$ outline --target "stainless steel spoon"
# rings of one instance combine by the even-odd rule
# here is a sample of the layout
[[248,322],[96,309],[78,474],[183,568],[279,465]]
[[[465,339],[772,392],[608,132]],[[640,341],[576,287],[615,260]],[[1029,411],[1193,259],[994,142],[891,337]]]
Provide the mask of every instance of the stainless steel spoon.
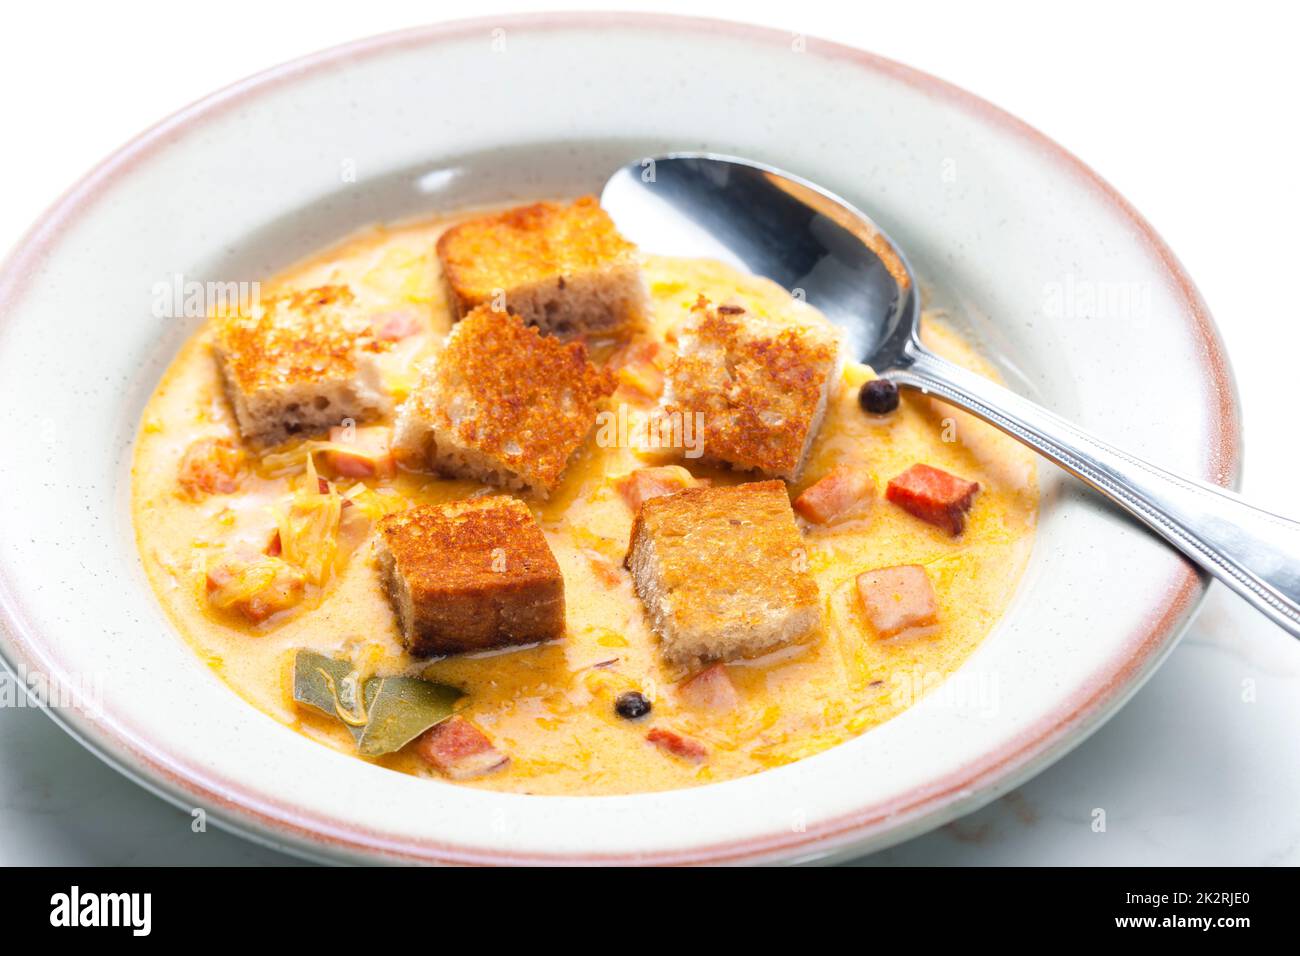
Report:
[[929,352],[919,340],[920,300],[906,256],[866,215],[838,197],[796,176],[754,162],[706,153],[676,153],[631,163],[610,176],[600,200],[625,235],[648,251],[719,259],[797,290],[846,332],[850,351],[897,384],[933,394],[971,412],[1040,452],[1122,506],[1207,572],[1221,580],[1292,635],[1300,639],[1300,524],[1254,507],[1229,491],[1166,471],[1107,444],[1030,401]]

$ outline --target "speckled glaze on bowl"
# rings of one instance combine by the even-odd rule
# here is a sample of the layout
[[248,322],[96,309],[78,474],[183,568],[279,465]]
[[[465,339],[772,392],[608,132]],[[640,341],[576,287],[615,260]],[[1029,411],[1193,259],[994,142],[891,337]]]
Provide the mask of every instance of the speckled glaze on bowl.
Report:
[[[1165,465],[1227,485],[1236,481],[1239,440],[1231,373],[1203,302],[1167,247],[1124,200],[1071,155],[997,108],[931,77],[855,49],[751,26],[666,16],[566,14],[458,22],[373,38],[283,65],[210,96],[140,136],[88,174],[39,221],[0,270],[0,400],[12,418],[0,467],[0,603],[6,664],[34,683],[90,688],[92,707],[50,707],[51,715],[97,754],[164,797],[254,838],[304,855],[334,861],[697,863],[823,860],[886,846],[979,807],[1063,755],[1116,710],[1169,651],[1205,588],[1185,561],[1046,465],[1040,471],[1044,505],[1032,563],[1010,611],[952,681],[958,692],[930,694],[893,722],[819,756],[744,779],[666,794],[592,798],[542,798],[482,792],[396,774],[320,747],[243,703],[171,631],[139,569],[128,510],[129,463],[139,413],[158,376],[196,321],[154,317],[153,288],[177,274],[202,280],[254,279],[363,224],[488,201],[595,189],[615,164],[666,148],[717,150],[770,162],[823,184],[873,214],[908,251],[934,302],[946,306],[1018,388],[1103,436]],[[1137,402],[1127,383],[1147,382]]]

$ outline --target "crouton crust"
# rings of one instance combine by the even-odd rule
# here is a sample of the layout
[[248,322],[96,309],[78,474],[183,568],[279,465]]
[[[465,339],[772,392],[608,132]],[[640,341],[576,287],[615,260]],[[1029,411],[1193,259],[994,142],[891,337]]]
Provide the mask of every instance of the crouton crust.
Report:
[[612,375],[592,365],[582,342],[564,343],[524,325],[519,318],[481,306],[454,327],[444,349],[399,412],[395,443],[405,462],[427,462],[435,471],[548,495],[559,483],[568,462],[594,424],[600,401],[614,390]]
[[767,321],[736,306],[714,307],[701,295],[679,334],[679,353],[668,368],[664,405],[669,412],[703,416],[703,456],[706,460],[791,481],[796,480],[824,414],[829,391],[839,363],[839,340],[833,329]]
[[549,332],[565,333],[612,330],[637,324],[647,307],[635,246],[623,238],[594,196],[585,196],[568,205],[541,202],[462,222],[440,235],[436,247],[453,311],[460,317],[500,296],[505,300],[494,304]]
[[384,516],[378,523],[378,561],[383,584],[392,602],[409,652],[416,656],[457,653],[491,647],[548,640],[563,636],[565,616],[564,585],[561,571],[531,511],[522,502],[509,497],[495,496],[413,508]]
[[700,487],[644,501],[634,521],[627,561],[637,590],[650,615],[652,628],[661,638],[664,656],[675,663],[686,664],[751,656],[804,637],[820,624],[820,592],[807,567],[807,557],[783,481],[764,481],[728,487]]
[[271,296],[252,309],[215,316],[213,345],[243,438],[271,444],[298,430],[319,430],[346,417],[371,417],[388,409],[388,400],[368,359],[388,348],[389,344],[372,336],[367,316],[357,308],[352,291],[345,285],[330,285]]

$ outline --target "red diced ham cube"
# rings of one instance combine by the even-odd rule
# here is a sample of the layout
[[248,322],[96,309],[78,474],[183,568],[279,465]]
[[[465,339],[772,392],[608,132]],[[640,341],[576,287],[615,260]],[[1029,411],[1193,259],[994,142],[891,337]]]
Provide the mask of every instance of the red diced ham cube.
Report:
[[428,730],[414,742],[416,754],[448,778],[459,780],[481,776],[503,768],[510,759],[494,747],[488,737],[467,719],[459,715],[454,715]]
[[620,392],[626,398],[653,400],[661,395],[664,385],[664,356],[662,346],[656,342],[639,342],[623,349],[610,359],[609,366],[614,371]]
[[916,565],[903,565],[868,571],[858,576],[856,582],[866,615],[880,637],[891,637],[911,628],[935,624],[938,618],[937,599],[928,575],[923,567]]
[[925,464],[915,464],[890,482],[885,495],[889,500],[915,516],[943,529],[953,536],[959,535],[964,528],[966,516],[980,487],[978,483],[965,480]]
[[639,469],[616,480],[616,487],[633,512],[637,512],[645,501],[655,497],[673,494],[703,484],[695,479],[685,468],[675,465]]
[[875,495],[875,486],[871,475],[864,469],[841,465],[834,468],[825,476],[804,490],[793,502],[793,509],[809,522],[816,524],[828,524],[863,513]]
[[260,624],[274,615],[294,607],[304,599],[306,591],[306,578],[300,570],[277,557],[240,547],[217,553],[208,562],[205,575],[206,594],[210,605],[220,611],[238,614],[251,623]]
[[649,731],[646,736],[647,740],[672,755],[695,762],[701,761],[707,757],[708,751],[704,745],[694,740],[665,729],[656,728]]
[[357,427],[335,426],[329,432],[329,442],[350,446],[348,451],[330,449],[325,452],[326,462],[334,472],[343,477],[362,478],[381,476],[390,477],[396,473],[396,464],[391,449],[391,429],[384,426]]
[[728,674],[725,664],[719,663],[711,666],[681,684],[677,690],[683,701],[693,708],[720,712],[734,709],[739,703],[738,694]]

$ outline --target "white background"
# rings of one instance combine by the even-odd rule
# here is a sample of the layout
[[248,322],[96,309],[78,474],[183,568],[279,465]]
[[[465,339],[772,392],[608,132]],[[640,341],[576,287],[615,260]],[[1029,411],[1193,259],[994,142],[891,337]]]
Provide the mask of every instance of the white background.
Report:
[[[1247,443],[1245,490],[1260,503],[1297,515],[1295,401],[1288,392],[1297,378],[1296,222],[1300,215],[1297,24],[1283,4],[1136,3],[878,2],[716,2],[656,3],[654,10],[747,20],[865,48],[951,80],[1022,117],[1092,165],[1149,218],[1195,278],[1221,328],[1239,382]],[[1084,745],[1019,791],[950,826],[872,858],[869,862],[1152,864],[1300,863],[1300,646],[1217,586],[1179,649],[1125,710]],[[48,1],[9,6],[0,36],[1,250],[17,242],[29,223],[93,163],[156,120],[217,88],[283,60],[366,35],[433,20],[550,8],[644,8],[644,4],[371,2],[65,3]],[[289,859],[220,832],[193,834],[189,816],[145,793],[84,752],[35,709],[0,709],[0,863],[274,863]],[[1091,811],[1107,809],[1107,832],[1092,832]]]

